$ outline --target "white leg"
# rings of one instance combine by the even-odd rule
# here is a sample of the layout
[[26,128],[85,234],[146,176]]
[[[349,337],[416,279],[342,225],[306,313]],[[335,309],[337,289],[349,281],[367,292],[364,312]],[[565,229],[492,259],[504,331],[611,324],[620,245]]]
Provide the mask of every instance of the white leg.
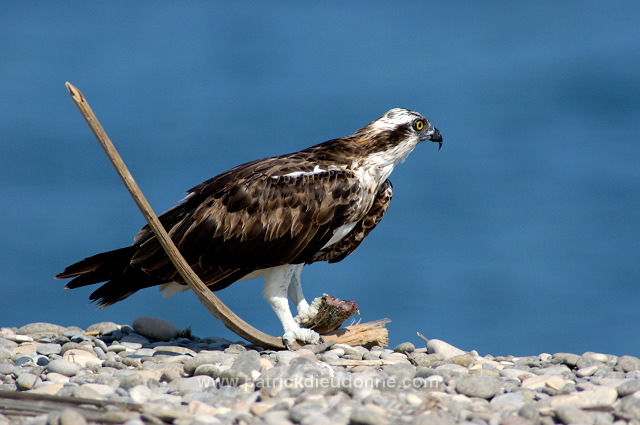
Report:
[[301,265],[300,267],[295,270],[292,276],[292,279],[288,289],[288,293],[289,297],[293,302],[296,306],[297,313],[300,314],[308,309],[309,305],[305,298],[302,290],[300,277],[302,269]]
[[297,314],[294,319],[297,323],[305,327],[311,322],[318,312],[318,305],[314,302],[310,304],[307,302],[302,291],[300,275],[303,267],[298,268],[292,276],[292,280],[287,293],[296,306]]
[[[271,268],[265,275],[264,296],[270,304],[283,326],[284,331],[283,340],[285,344],[289,348],[296,340],[306,343],[318,343],[320,339],[319,335],[315,332],[308,329],[300,328],[299,324],[295,321],[289,308],[287,295],[290,291],[290,287],[295,278],[299,283],[299,279],[294,276],[299,276],[302,265],[289,265]],[[296,296],[302,292],[294,290]],[[299,304],[299,298],[296,298]]]

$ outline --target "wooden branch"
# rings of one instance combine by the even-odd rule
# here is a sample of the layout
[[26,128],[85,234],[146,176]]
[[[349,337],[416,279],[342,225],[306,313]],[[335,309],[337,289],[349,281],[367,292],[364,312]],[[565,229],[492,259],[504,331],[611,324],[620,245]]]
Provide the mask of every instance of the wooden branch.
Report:
[[160,243],[181,276],[209,311],[229,329],[241,337],[261,347],[273,349],[286,349],[281,339],[266,334],[254,328],[234,313],[212,293],[191,268],[182,256],[155,214],[108,136],[96,117],[82,93],[67,81],[66,86],[73,100],[96,137],[126,187]]
[[[263,348],[280,350],[286,348],[281,338],[277,338],[264,333],[251,326],[234,313],[217,297],[208,288],[191,268],[182,256],[153,211],[150,205],[142,193],[122,159],[81,92],[67,81],[66,86],[73,100],[102,147],[115,169],[171,261],[185,282],[214,317],[221,321],[228,329],[250,342]],[[388,341],[388,333],[385,327],[388,320],[384,319],[378,321],[366,323],[339,329],[323,335],[325,339],[347,344],[368,346],[377,345],[387,346]],[[292,348],[296,349],[301,346],[296,343]]]
[[[53,395],[34,393],[23,391],[6,391],[0,390],[0,412],[5,415],[14,419],[22,419],[55,412],[61,412],[67,409],[72,409],[92,423],[122,423],[124,415],[114,416],[115,411],[126,415],[137,416],[144,409],[144,405],[134,403]],[[23,423],[19,420],[15,423]]]
[[392,320],[386,319],[381,319],[374,321],[358,324],[337,329],[326,334],[322,334],[322,338],[326,341],[334,340],[339,343],[355,346],[360,345],[369,348],[375,345],[388,346],[388,331],[385,326]]

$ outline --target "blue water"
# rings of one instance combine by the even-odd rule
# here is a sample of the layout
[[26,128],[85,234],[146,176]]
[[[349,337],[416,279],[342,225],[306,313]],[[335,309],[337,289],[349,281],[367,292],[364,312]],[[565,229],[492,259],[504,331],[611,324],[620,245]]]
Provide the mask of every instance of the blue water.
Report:
[[[164,317],[200,336],[217,335],[237,339],[203,308],[191,292],[164,300],[156,289],[147,289],[112,307],[98,311],[87,299],[93,287],[69,291],[51,277],[70,263],[92,254],[130,244],[143,220],[67,94],[65,80],[82,89],[157,212],[177,203],[186,189],[241,162],[296,150],[351,132],[396,106],[423,112],[443,133],[445,143],[441,152],[432,144],[421,145],[393,174],[394,200],[385,219],[356,253],[338,265],[311,265],[302,274],[308,298],[325,293],[359,302],[363,321],[390,317],[391,346],[406,340],[420,344],[416,331],[480,353],[521,355],[565,351],[640,355],[640,3],[632,1],[541,2],[324,2],[306,6],[298,2],[185,3],[4,2],[0,16],[0,224],[0,326],[17,326],[38,320],[82,327],[102,320],[128,324],[141,315]],[[279,324],[261,295],[261,283],[241,282],[218,294],[243,318],[267,332],[280,334]]]

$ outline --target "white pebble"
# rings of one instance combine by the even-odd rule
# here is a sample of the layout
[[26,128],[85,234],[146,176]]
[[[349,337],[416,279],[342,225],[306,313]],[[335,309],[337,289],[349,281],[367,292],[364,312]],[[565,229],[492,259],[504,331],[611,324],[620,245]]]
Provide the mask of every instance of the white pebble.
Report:
[[142,404],[142,403],[146,403],[149,399],[151,394],[151,390],[145,385],[137,385],[129,390],[129,394],[134,402]]
[[435,339],[431,339],[427,344],[427,352],[430,354],[436,353],[437,354],[442,354],[445,356],[445,360],[452,357],[459,355],[467,354],[466,352],[452,345],[440,340]]
[[26,342],[30,342],[34,341],[33,338],[27,335],[11,334],[7,335],[6,334],[3,338],[14,342],[21,343]]

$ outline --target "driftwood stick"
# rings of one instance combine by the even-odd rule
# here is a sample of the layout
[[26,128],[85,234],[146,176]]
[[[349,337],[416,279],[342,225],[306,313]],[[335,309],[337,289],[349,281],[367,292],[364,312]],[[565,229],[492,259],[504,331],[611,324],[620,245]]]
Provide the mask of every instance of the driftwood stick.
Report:
[[[186,262],[160,222],[150,205],[142,193],[122,159],[81,92],[67,81],[66,86],[73,100],[102,147],[129,192],[174,266],[186,283],[213,316],[219,320],[230,330],[253,344],[269,349],[286,349],[282,339],[266,334],[251,326],[234,313],[217,297],[213,294]],[[384,319],[335,330],[323,335],[324,339],[352,345],[361,345],[366,346],[379,345],[386,346],[388,342],[388,332],[384,325],[390,320]],[[297,342],[292,348],[297,350],[300,346]]]
[[326,341],[334,340],[339,343],[346,344],[354,346],[359,345],[369,348],[375,345],[388,346],[388,331],[386,328],[386,324],[392,321],[388,319],[380,319],[374,321],[358,324],[337,329],[322,335],[322,338]]
[[136,183],[121,157],[90,107],[82,93],[67,81],[66,86],[70,93],[73,100],[96,137],[126,187],[160,243],[181,276],[209,311],[229,329],[241,337],[261,347],[275,349],[286,349],[281,339],[266,334],[254,328],[239,317],[234,313],[212,293],[191,268],[181,254],[167,233]]
[[429,341],[424,335],[419,332],[417,332],[417,336],[421,339],[426,343],[430,342]]

